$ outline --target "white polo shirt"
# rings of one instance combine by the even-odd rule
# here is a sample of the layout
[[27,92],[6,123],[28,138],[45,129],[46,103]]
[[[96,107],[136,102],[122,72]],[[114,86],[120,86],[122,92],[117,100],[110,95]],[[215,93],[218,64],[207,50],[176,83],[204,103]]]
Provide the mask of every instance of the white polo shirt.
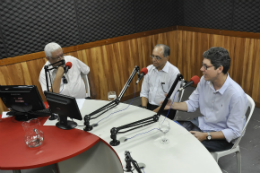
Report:
[[[74,57],[70,56],[66,56],[64,57],[65,63],[70,62],[72,63],[72,67],[70,68],[66,74],[64,74],[65,78],[67,79],[68,83],[66,84],[63,83],[63,80],[61,80],[60,89],[60,94],[66,95],[77,98],[84,98],[88,95],[86,95],[85,84],[81,77],[81,73],[86,75],[90,72],[90,68],[88,66],[78,59]],[[42,89],[42,91],[46,91],[47,90],[45,74],[44,66],[51,64],[49,63],[51,62],[47,61],[41,70],[39,77],[39,81],[41,85]],[[50,73],[49,86],[54,81],[57,71],[56,69],[50,71]],[[50,90],[51,92],[51,87]]]
[[[159,106],[161,101],[164,101],[165,97],[165,93],[168,93],[170,89],[178,74],[180,73],[178,68],[173,65],[167,61],[165,65],[162,70],[158,71],[153,65],[149,65],[147,68],[149,73],[145,75],[143,81],[141,90],[140,97],[144,97],[148,98],[149,103],[154,105],[158,105]],[[171,96],[171,100],[173,100],[173,97],[175,93],[180,87],[180,82],[179,82]],[[179,101],[178,94],[177,94],[174,101]]]

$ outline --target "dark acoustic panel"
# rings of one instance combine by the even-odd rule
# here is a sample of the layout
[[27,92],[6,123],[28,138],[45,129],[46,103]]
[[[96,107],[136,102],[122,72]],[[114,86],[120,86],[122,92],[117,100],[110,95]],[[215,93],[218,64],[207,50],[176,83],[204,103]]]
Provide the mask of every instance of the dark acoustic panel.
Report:
[[36,52],[43,51],[45,45],[50,42],[56,42],[65,47],[79,44],[79,38],[76,17],[74,1],[70,0],[1,0],[0,7],[0,13],[2,21],[1,25],[2,33],[8,53],[8,56],[14,56]]
[[260,32],[260,2],[259,0],[255,0],[251,1],[246,0],[240,1],[242,0],[235,0],[234,7],[234,26],[233,30],[238,31],[256,32]]
[[181,15],[182,13],[180,25],[193,27],[208,28],[217,29],[232,30],[233,6],[233,0],[181,0],[179,5],[181,5],[182,10]]
[[[1,31],[1,27],[0,30],[0,59],[8,57],[7,56],[5,50],[5,48],[2,35]],[[1,19],[0,21],[1,23]]]
[[135,19],[136,31],[136,32],[140,32],[144,31],[151,30],[168,27],[177,25],[178,21],[178,0],[134,0]]
[[81,34],[81,42],[83,43],[92,42],[98,40],[115,37],[119,36],[132,34],[135,32],[134,27],[134,21],[133,0],[76,0],[77,4],[77,8],[78,22]]

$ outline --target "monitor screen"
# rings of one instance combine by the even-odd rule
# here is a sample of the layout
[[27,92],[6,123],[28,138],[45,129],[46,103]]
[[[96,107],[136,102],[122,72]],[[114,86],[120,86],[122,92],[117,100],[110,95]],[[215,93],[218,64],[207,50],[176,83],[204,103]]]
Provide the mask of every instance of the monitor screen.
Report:
[[34,111],[46,109],[43,101],[36,86],[34,85],[8,85],[2,86],[4,85],[0,86],[0,96],[2,100],[6,107],[10,110],[9,115],[14,115],[16,120],[21,121],[26,121],[32,118],[36,118],[38,116],[31,114]]
[[77,125],[77,123],[76,122],[67,120],[67,117],[73,118],[75,119],[82,120],[82,117],[76,101],[74,97],[72,97],[56,93],[48,92],[49,91],[44,91],[47,101],[49,105],[50,112],[53,113],[58,114],[59,118],[59,122],[55,125],[58,127],[62,129],[66,129],[66,130],[75,128]]

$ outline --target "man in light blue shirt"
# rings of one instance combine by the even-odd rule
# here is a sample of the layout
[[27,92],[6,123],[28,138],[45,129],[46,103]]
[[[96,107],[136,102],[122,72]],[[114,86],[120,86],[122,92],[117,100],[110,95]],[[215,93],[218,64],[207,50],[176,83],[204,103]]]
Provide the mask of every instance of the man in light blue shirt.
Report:
[[[203,53],[203,57],[204,57],[201,69],[203,75],[195,90],[191,95],[187,101],[178,103],[173,103],[172,109],[193,112],[199,107],[202,115],[193,121],[192,122],[199,127],[200,131],[189,131],[210,151],[219,151],[231,148],[235,139],[242,135],[241,133],[246,121],[245,113],[248,105],[246,95],[241,87],[229,77],[228,71],[230,66],[230,59],[228,51],[226,49],[219,47],[213,47]],[[169,109],[169,103],[166,107]]]

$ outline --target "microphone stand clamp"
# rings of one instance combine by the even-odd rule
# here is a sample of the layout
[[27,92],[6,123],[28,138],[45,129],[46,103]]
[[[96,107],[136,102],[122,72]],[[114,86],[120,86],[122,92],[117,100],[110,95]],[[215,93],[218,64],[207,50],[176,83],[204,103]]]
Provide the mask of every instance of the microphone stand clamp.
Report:
[[85,128],[82,130],[87,131],[91,131],[93,128],[90,124],[89,120],[90,122],[90,116],[88,115],[87,114],[84,118],[84,122]]
[[111,132],[111,136],[110,137],[112,140],[110,143],[111,146],[116,146],[120,144],[120,141],[117,140],[117,134],[119,130],[120,129],[118,129],[114,127],[115,128],[112,128],[110,132]]

